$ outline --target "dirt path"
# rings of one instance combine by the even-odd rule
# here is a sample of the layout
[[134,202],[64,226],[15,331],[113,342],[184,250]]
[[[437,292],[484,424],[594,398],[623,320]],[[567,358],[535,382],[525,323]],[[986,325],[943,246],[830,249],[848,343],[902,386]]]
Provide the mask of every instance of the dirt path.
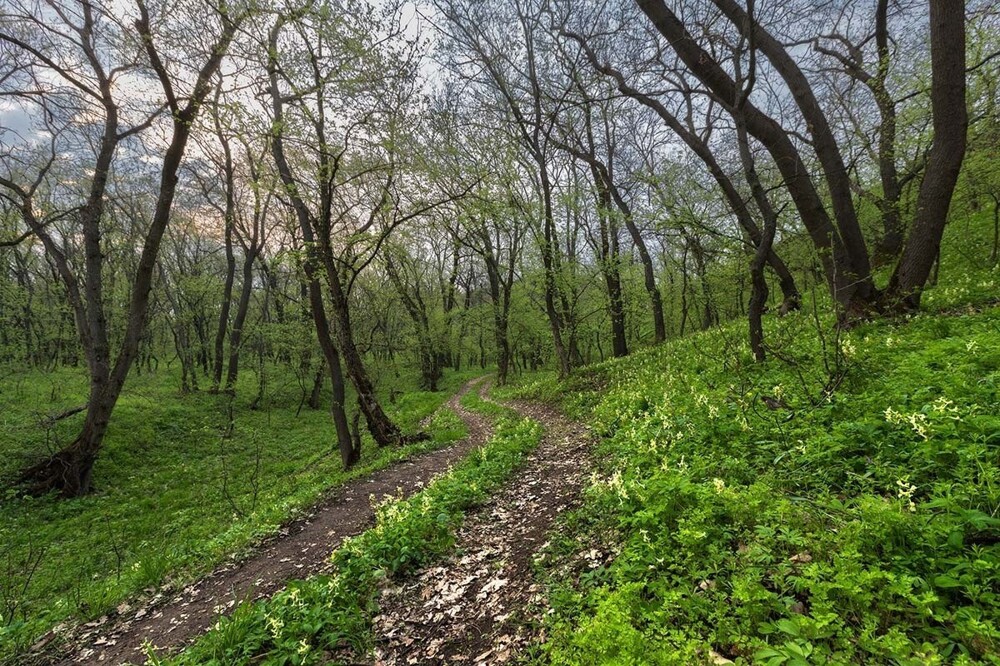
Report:
[[567,420],[549,408],[529,402],[510,405],[545,426],[544,439],[515,478],[487,504],[467,518],[457,537],[457,550],[450,559],[383,593],[380,600],[381,612],[375,619],[374,631],[378,639],[372,663],[381,666],[416,664],[500,664],[512,661],[524,647],[540,638],[529,628],[540,612],[540,590],[532,581],[531,564],[558,514],[577,503],[588,470],[590,436],[583,427]]
[[309,516],[287,526],[244,561],[224,566],[172,596],[156,597],[140,606],[121,605],[117,612],[85,625],[71,638],[72,653],[40,658],[34,662],[65,665],[144,663],[142,645],[147,640],[159,648],[176,649],[188,644],[209,628],[218,615],[226,613],[241,600],[268,596],[283,588],[288,581],[307,577],[323,570],[331,554],[346,537],[361,533],[371,525],[374,517],[368,497],[396,494],[401,488],[406,496],[414,493],[488,439],[490,431],[489,420],[460,406],[460,397],[474,388],[484,390],[487,383],[480,379],[470,382],[446,404],[468,424],[469,436],[451,446],[414,457],[339,487],[313,509]]

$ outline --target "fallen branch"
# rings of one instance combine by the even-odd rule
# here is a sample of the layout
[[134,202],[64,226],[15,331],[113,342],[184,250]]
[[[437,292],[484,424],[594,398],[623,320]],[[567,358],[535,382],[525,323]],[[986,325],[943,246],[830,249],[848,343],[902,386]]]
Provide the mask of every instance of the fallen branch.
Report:
[[48,415],[40,421],[40,425],[47,428],[51,427],[59,421],[63,420],[81,412],[87,408],[87,404],[68,409],[62,412]]

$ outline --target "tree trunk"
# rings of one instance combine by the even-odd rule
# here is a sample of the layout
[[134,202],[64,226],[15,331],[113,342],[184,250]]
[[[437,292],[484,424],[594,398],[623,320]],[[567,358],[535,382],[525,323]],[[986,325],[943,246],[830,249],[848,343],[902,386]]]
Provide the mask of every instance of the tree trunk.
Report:
[[917,198],[917,210],[908,239],[887,291],[895,306],[907,311],[919,309],[921,294],[938,255],[952,197],[966,149],[968,123],[965,76],[965,0],[930,0],[930,21],[932,73],[931,96],[934,135],[925,173]]
[[[420,292],[419,284],[414,286],[414,293],[411,295],[392,257],[388,253],[385,264],[387,275],[395,288],[414,326],[418,341],[418,352],[421,368],[421,386],[430,391],[437,391],[437,383],[442,375],[442,359],[435,349],[430,329],[430,325],[425,303]],[[445,305],[449,302],[445,295]]]
[[545,310],[551,328],[560,377],[565,378],[570,374],[572,366],[571,351],[567,347],[563,337],[565,323],[562,318],[556,305],[559,294],[559,289],[555,253],[559,251],[552,209],[551,187],[545,162],[540,159],[539,164],[543,201],[543,234],[541,249],[544,274],[544,296]]
[[239,364],[244,326],[248,312],[253,288],[253,266],[256,250],[254,249],[247,252],[243,262],[241,291],[236,313],[230,333],[229,346],[229,357],[227,369],[226,386],[226,391],[234,391],[239,371]]
[[379,446],[393,446],[426,439],[428,435],[421,433],[410,436],[404,435],[399,428],[384,411],[375,394],[374,387],[368,375],[361,357],[354,342],[347,297],[333,263],[331,257],[325,257],[324,262],[332,298],[332,308],[337,322],[334,327],[347,374],[350,378],[358,396],[359,405],[366,419],[369,430]]
[[[218,323],[214,344],[214,360],[212,380],[212,391],[218,391],[221,385],[224,360],[224,345],[229,323],[236,268],[236,263],[233,245],[233,229],[235,222],[235,194],[234,171],[229,143],[221,129],[216,110],[216,121],[217,133],[224,148],[225,162],[226,194],[224,244],[226,263],[226,274]],[[232,348],[230,354],[230,368],[232,364]],[[233,383],[227,381],[227,387]]]
[[785,82],[805,121],[829,191],[840,240],[846,251],[845,261],[840,268],[849,268],[849,278],[856,283],[850,300],[871,303],[877,295],[872,279],[869,255],[854,206],[847,169],[834,134],[806,76],[784,46],[768,32],[734,0],[712,0],[744,37],[751,39],[754,45],[769,61]]
[[361,452],[361,443],[356,421],[354,432],[349,428],[346,413],[346,387],[340,360],[335,347],[329,362],[332,388],[332,395],[331,408],[337,433],[338,445],[344,469],[348,469],[355,465],[360,460]]
[[[321,344],[329,343],[329,350],[342,354],[344,366],[358,394],[358,401],[375,441],[379,446],[392,445],[427,437],[423,435],[407,438],[384,412],[375,395],[374,390],[353,339],[347,296],[341,283],[330,245],[331,206],[322,203],[320,218],[312,216],[298,189],[298,184],[285,154],[282,130],[284,115],[284,98],[279,85],[277,54],[279,37],[288,17],[280,16],[269,33],[270,54],[267,65],[270,95],[274,120],[271,136],[271,152],[309,254],[305,264],[312,271],[319,266],[325,271],[335,319],[334,329],[339,348],[333,347],[328,328],[325,333],[317,329]],[[326,323],[317,277],[310,276],[309,280],[315,318],[321,312]],[[328,162],[330,151],[320,150],[321,172],[331,166]],[[335,371],[334,362],[340,359],[324,349],[331,373]],[[318,128],[318,141],[325,141],[322,122]],[[329,191],[321,192],[324,202],[329,202]]]
[[158,265],[160,277],[160,285],[168,303],[174,314],[172,318],[168,316],[168,327],[170,328],[177,356],[181,365],[181,391],[185,394],[197,389],[197,370],[192,353],[189,328],[180,299],[173,291],[162,263]]
[[681,305],[680,336],[683,337],[686,330],[686,326],[689,315],[688,288],[689,280],[687,256],[689,248],[687,243],[684,243],[682,251],[681,272],[682,279],[681,284]]
[[50,458],[24,471],[20,481],[27,483],[29,491],[39,494],[55,490],[63,497],[78,497],[89,493],[92,487],[92,471],[118,396],[106,391],[107,385],[92,382],[84,425],[76,440]]
[[353,453],[354,448],[346,414],[344,383],[338,351],[333,342],[329,325],[323,303],[321,286],[311,259],[307,258],[305,263],[311,313],[319,342],[332,383],[333,397],[331,404],[331,413],[334,423],[340,452],[345,469],[356,463]]
[[[750,348],[757,362],[765,362],[766,352],[763,325],[763,314],[766,308],[769,292],[768,286],[764,274],[764,268],[768,255],[771,251],[776,231],[777,213],[773,208],[759,177],[751,149],[744,119],[739,109],[740,101],[738,101],[735,115],[739,152],[744,173],[752,195],[763,217],[763,234],[758,242],[750,265],[751,283],[751,295],[748,311]],[[750,92],[749,88],[742,97],[744,101]],[[755,74],[751,72],[751,88]]]
[[609,294],[609,310],[612,330],[613,352],[614,357],[623,357],[629,354],[626,333],[626,326],[624,304],[620,276],[615,268],[606,275],[606,281]]
[[[21,478],[38,490],[57,488],[66,497],[80,496],[90,491],[93,465],[104,438],[109,420],[134,361],[145,329],[154,271],[165,231],[169,222],[178,179],[177,175],[197,115],[203,102],[212,89],[211,85],[239,25],[239,20],[227,20],[218,39],[211,49],[209,58],[198,71],[192,94],[183,109],[175,104],[170,142],[163,155],[158,192],[152,218],[144,239],[133,278],[124,334],[113,368],[111,364],[101,273],[104,267],[100,228],[104,192],[103,183],[109,176],[111,160],[117,140],[117,120],[109,114],[101,156],[107,163],[98,162],[91,193],[102,202],[89,208],[92,218],[84,224],[86,271],[85,289],[87,304],[85,318],[82,306],[73,308],[77,315],[77,328],[83,348],[87,351],[91,385],[87,416],[81,433],[74,442],[48,460],[28,470]],[[47,244],[46,251],[59,265],[75,307],[81,303],[79,283],[69,269],[62,251]],[[140,4],[141,17],[137,24],[151,62],[160,62],[152,39],[148,38],[149,20],[145,6]],[[165,89],[171,86],[166,71],[156,71]],[[115,139],[108,153],[106,144],[109,138]],[[35,220],[34,213],[29,210],[25,219]]]
[[597,214],[599,219],[600,247],[600,269],[605,281],[608,297],[608,308],[612,331],[613,353],[616,358],[628,355],[624,306],[619,269],[619,253],[617,231],[611,220],[611,194],[605,180],[597,167],[592,164],[591,170],[597,192]]
[[718,320],[713,301],[711,289],[708,283],[707,256],[700,238],[696,234],[691,234],[682,228],[682,233],[694,259],[695,274],[702,292],[703,304],[701,322],[701,330],[708,330]]
[[320,399],[326,376],[325,360],[321,360],[319,366],[317,367],[314,375],[312,387],[307,404],[312,409],[318,409],[320,405]]
[[491,247],[489,253],[485,260],[493,310],[495,344],[497,349],[497,384],[503,387],[507,382],[511,359],[511,348],[509,340],[507,305],[510,299],[503,297],[505,291],[501,281],[497,262]]
[[[698,134],[687,127],[658,100],[630,86],[622,73],[609,65],[601,63],[594,52],[579,35],[563,30],[562,34],[575,40],[580,44],[592,66],[599,72],[613,79],[621,93],[652,109],[675,134],[702,160],[721,189],[732,211],[755,247],[759,244],[761,233],[748,209],[744,199],[716,159],[709,146]],[[635,243],[644,267],[645,286],[653,301],[654,324],[658,313],[659,325],[663,325],[663,314],[659,291],[655,289],[653,265],[639,231],[635,226],[630,209],[613,182],[609,182],[609,187],[616,204],[623,213],[626,226]],[[800,308],[800,296],[794,278],[787,266],[772,249],[767,258],[767,262],[778,277],[783,295],[782,313]]]
[[654,343],[659,344],[666,340],[666,328],[661,294],[657,284],[653,262],[641,233],[635,223],[631,209],[615,184],[609,183],[609,189],[616,204],[622,214],[624,223],[636,249],[643,268],[644,286],[650,301],[654,327]]
[[993,239],[989,262],[990,266],[996,266],[1000,260],[1000,196],[994,194],[992,196],[994,204],[993,207]]

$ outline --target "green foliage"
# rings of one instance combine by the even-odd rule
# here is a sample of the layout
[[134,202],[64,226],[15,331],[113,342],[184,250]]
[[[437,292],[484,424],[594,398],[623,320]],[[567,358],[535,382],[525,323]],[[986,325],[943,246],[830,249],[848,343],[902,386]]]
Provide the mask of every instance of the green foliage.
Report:
[[467,509],[481,503],[506,480],[521,463],[525,454],[539,444],[541,427],[497,405],[466,396],[462,402],[499,418],[492,439],[445,475],[437,479],[423,491],[407,499],[389,498],[376,500],[376,526],[344,544],[333,556],[331,574],[294,582],[272,598],[253,604],[243,604],[234,614],[219,621],[213,630],[187,651],[167,662],[176,666],[191,664],[305,664],[328,663],[347,653],[363,654],[371,647],[370,619],[377,608],[377,593],[387,579],[398,577],[442,556],[453,545],[454,531]]
[[[181,585],[275,531],[280,525],[317,501],[325,490],[421,451],[437,448],[465,436],[464,423],[449,409],[438,409],[470,375],[466,373],[446,375],[440,392],[408,391],[390,407],[392,415],[405,430],[414,431],[425,418],[432,440],[400,449],[379,448],[364,436],[361,464],[349,472],[343,472],[328,411],[299,409],[294,378],[279,368],[272,370],[271,391],[264,409],[252,410],[238,397],[234,407],[235,430],[228,440],[221,437],[227,422],[227,396],[204,393],[178,394],[176,373],[170,371],[132,376],[117,409],[95,469],[96,492],[80,499],[32,498],[9,490],[0,500],[0,660],[15,658],[43,632],[63,621],[95,619],[141,591],[165,585]],[[29,372],[14,374],[1,384],[0,401],[8,426],[0,436],[0,476],[9,480],[31,455],[66,444],[79,428],[81,414],[46,428],[38,425],[45,415],[85,402],[86,382],[77,370],[61,369],[51,373]],[[248,372],[236,395],[254,396],[254,376]]]
[[518,388],[519,394],[561,401],[604,436],[586,503],[549,547],[543,568],[553,606],[544,656],[554,664],[712,664],[712,650],[740,663],[785,664],[891,663],[895,664],[998,663],[1000,641],[1000,309],[917,316],[903,322],[880,321],[839,336],[805,312],[769,322],[768,340],[777,348],[767,364],[753,364],[739,323],[587,369],[565,383],[543,375]]

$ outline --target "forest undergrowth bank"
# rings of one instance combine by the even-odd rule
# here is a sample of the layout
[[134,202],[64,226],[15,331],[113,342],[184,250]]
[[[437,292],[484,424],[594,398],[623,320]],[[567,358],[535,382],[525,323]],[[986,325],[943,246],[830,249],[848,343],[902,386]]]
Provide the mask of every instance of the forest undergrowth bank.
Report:
[[880,320],[841,334],[807,310],[768,323],[772,355],[764,365],[755,363],[737,325],[725,326],[587,369],[561,383],[551,374],[524,381],[513,394],[559,403],[603,438],[595,457],[601,464],[586,490],[586,505],[565,521],[540,568],[554,612],[548,616],[544,660],[557,664],[671,664],[716,663],[810,664],[831,663],[955,664],[998,663],[1000,632],[1000,309],[982,299],[969,303],[970,293],[991,291],[987,275],[927,297],[942,310],[896,320]]

